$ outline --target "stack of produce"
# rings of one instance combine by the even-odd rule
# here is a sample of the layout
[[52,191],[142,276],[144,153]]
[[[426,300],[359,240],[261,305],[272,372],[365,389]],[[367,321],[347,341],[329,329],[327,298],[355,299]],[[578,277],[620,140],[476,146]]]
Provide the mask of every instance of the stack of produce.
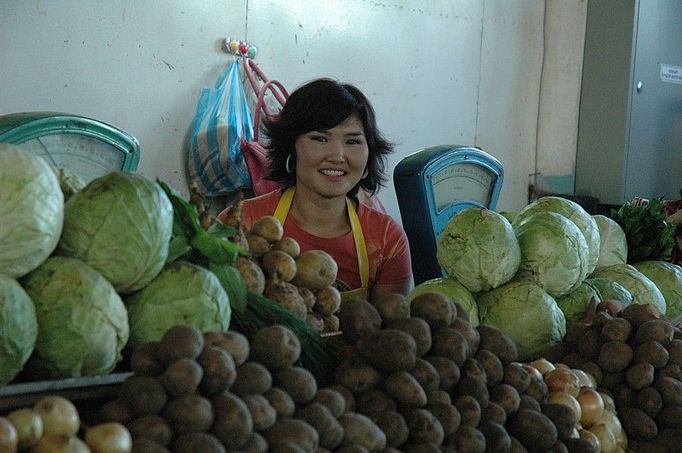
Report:
[[100,423],[92,426],[85,426],[76,407],[69,399],[56,395],[50,395],[42,398],[31,407],[15,409],[5,417],[0,417],[0,451],[7,453],[15,453],[19,451],[29,451],[33,453],[46,453],[63,452],[84,453],[95,452],[118,453],[131,452],[132,442],[130,433],[122,424],[115,422]]
[[556,359],[570,366],[584,370],[595,378],[599,390],[613,396],[619,418],[630,441],[630,447],[636,451],[675,451],[682,440],[682,345],[682,333],[667,320],[651,305],[632,304],[617,313],[607,311],[612,305],[602,304],[592,324],[570,323],[567,336],[568,354]]

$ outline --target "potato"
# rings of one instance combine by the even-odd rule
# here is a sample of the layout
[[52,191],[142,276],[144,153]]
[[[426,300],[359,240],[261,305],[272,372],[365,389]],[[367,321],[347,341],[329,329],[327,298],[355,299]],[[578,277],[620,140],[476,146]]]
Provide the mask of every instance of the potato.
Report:
[[605,323],[600,332],[604,342],[613,341],[627,342],[628,341],[633,330],[632,325],[624,318],[613,318]]
[[370,417],[386,436],[386,445],[390,447],[399,448],[406,442],[410,434],[410,432],[404,417],[398,412],[389,410],[375,413]]
[[199,451],[206,453],[225,453],[225,449],[219,440],[214,436],[210,434],[201,432],[189,432],[180,435],[173,440],[172,445],[173,452],[180,453],[194,453]]
[[315,293],[315,301],[312,307],[316,312],[323,316],[329,316],[334,314],[339,311],[341,304],[341,296],[339,290],[332,286],[329,286],[320,290]]
[[478,428],[485,437],[486,445],[486,451],[496,452],[505,451],[510,451],[511,447],[511,439],[504,426],[494,422],[486,421],[480,424]]
[[656,424],[653,419],[640,410],[635,408],[620,408],[618,414],[620,419],[629,439],[643,441],[650,441],[656,438],[658,434],[658,429]]
[[339,393],[343,397],[344,401],[344,412],[355,412],[355,399],[352,391],[347,387],[343,385],[339,384],[334,384],[336,385],[331,385],[326,388],[328,388]]
[[629,387],[636,391],[640,390],[651,385],[654,380],[654,367],[649,363],[644,362],[631,366],[626,372],[626,382]]
[[377,309],[383,321],[384,325],[390,324],[392,322],[401,319],[406,319],[410,318],[410,303],[404,294],[397,293],[389,294],[374,302],[374,305]]
[[639,326],[647,321],[655,319],[660,319],[662,315],[657,308],[650,304],[637,304],[633,303],[624,308],[619,315],[628,320],[634,328],[638,328]]
[[271,245],[268,240],[261,236],[252,232],[247,232],[245,235],[245,239],[248,245],[248,249],[252,257],[257,258],[261,257],[271,249]]
[[370,389],[368,391],[355,395],[356,407],[356,412],[369,416],[377,412],[389,410],[393,411],[397,410],[397,403],[388,394],[381,390],[375,389]]
[[421,386],[415,378],[410,374],[404,371],[400,371],[389,374],[384,381],[384,388],[387,394],[395,400],[399,405],[413,407],[422,407],[426,405],[427,401],[426,394]]
[[557,430],[558,438],[562,440],[566,440],[572,437],[574,434],[575,427],[579,420],[578,414],[572,409],[568,405],[556,403],[541,403],[541,412],[548,417],[554,424]]
[[530,378],[530,383],[528,387],[524,393],[530,396],[539,402],[543,401],[547,398],[549,391],[547,386],[542,378],[533,377]]
[[358,445],[363,447],[370,451],[382,451],[386,446],[386,435],[370,418],[361,414],[352,412],[347,412],[342,415],[338,419],[344,430],[344,438],[341,446]]
[[480,335],[477,329],[467,321],[461,318],[457,317],[450,326],[452,328],[459,332],[466,339],[468,346],[468,352],[467,357],[472,357],[478,351],[480,340]]
[[674,330],[672,324],[668,321],[664,319],[653,319],[645,322],[638,327],[634,337],[634,344],[638,345],[648,341],[655,341],[664,346],[668,345],[673,340],[674,334]]
[[308,312],[310,313],[316,303],[315,295],[312,291],[307,288],[300,286],[296,286],[297,289],[303,301],[306,306]]
[[314,292],[333,285],[336,279],[338,268],[337,264],[331,255],[321,250],[308,250],[301,253],[296,260],[297,272],[294,278],[291,280],[294,285],[307,287]]
[[131,453],[169,453],[169,450],[164,447],[151,439],[143,437],[141,437],[133,441]]
[[301,346],[300,341],[296,335],[287,327],[280,325],[270,325],[258,330],[251,341],[251,359],[260,363],[272,371],[291,366],[299,360],[301,352]]
[[346,402],[343,396],[339,391],[329,387],[326,388],[318,389],[316,394],[311,403],[318,403],[323,405],[328,408],[333,415],[337,418],[346,411]]
[[437,403],[433,404],[429,403],[425,409],[436,417],[440,423],[444,436],[448,436],[458,430],[461,423],[461,415],[455,406],[451,404]]
[[666,347],[669,353],[669,363],[680,366],[682,363],[682,340],[678,339],[674,339],[673,341],[669,343]]
[[250,353],[250,343],[246,336],[241,333],[231,330],[224,332],[208,332],[204,333],[205,346],[216,346],[225,350],[231,355],[236,366],[242,365],[248,358]]
[[[537,411],[541,411],[540,402],[531,396],[526,394],[520,394],[520,400],[519,409],[528,409]],[[489,402],[489,406],[497,403]],[[504,412],[504,409],[501,410]],[[505,416],[506,418],[506,411]]]
[[168,421],[164,418],[158,415],[145,415],[136,418],[126,424],[126,426],[134,442],[135,441],[140,438],[148,438],[163,446],[168,446],[173,436],[173,433]]
[[432,331],[432,347],[430,352],[432,355],[445,357],[454,361],[459,367],[465,362],[468,352],[468,344],[465,338],[455,329],[448,327],[440,327]]
[[490,401],[491,401],[499,405],[504,409],[508,417],[519,409],[520,401],[520,396],[517,390],[513,386],[506,384],[500,384],[490,389]]
[[427,392],[427,404],[437,404],[441,403],[443,404],[452,405],[452,400],[450,394],[444,390],[440,389],[434,390],[436,391]]
[[400,330],[392,329],[384,329],[367,334],[358,340],[356,346],[362,356],[368,363],[372,363],[375,367],[382,371],[405,371],[410,370],[415,367],[417,349],[416,342],[412,336]]
[[457,383],[461,377],[461,373],[458,365],[453,361],[444,357],[430,356],[424,358],[425,360],[435,367],[439,375],[439,388],[446,391],[450,391]]
[[523,393],[530,385],[531,381],[531,377],[523,366],[517,362],[508,363],[504,368],[504,374],[502,383],[508,384],[515,388],[519,393]]
[[632,360],[633,356],[633,350],[628,344],[617,341],[610,341],[602,345],[598,359],[598,363],[602,370],[608,372],[620,372],[626,369]]
[[669,362],[669,353],[661,344],[655,341],[646,341],[636,346],[633,355],[633,364],[647,362],[651,364],[656,368],[664,367]]
[[511,417],[507,425],[508,433],[516,438],[528,449],[546,450],[552,447],[558,439],[557,429],[548,417],[539,412],[528,410],[520,410]]
[[254,222],[249,230],[249,232],[256,234],[266,239],[270,243],[278,242],[283,236],[283,227],[280,221],[275,216],[264,216],[259,218]]
[[129,408],[134,415],[158,414],[166,404],[168,397],[165,389],[157,378],[145,376],[138,376],[132,375],[124,380],[119,389],[119,397],[124,404]]
[[230,388],[231,392],[237,395],[243,395],[253,393],[258,394],[262,394],[269,390],[272,385],[272,376],[268,369],[259,362],[249,361],[237,367],[237,376],[233,384]]
[[440,375],[434,366],[429,362],[421,358],[417,358],[414,367],[409,372],[417,381],[424,390],[427,396],[439,389],[440,381]]
[[385,327],[387,329],[395,329],[403,331],[407,333],[413,337],[416,343],[416,356],[421,357],[432,349],[432,337],[431,328],[426,321],[420,318],[412,317],[410,318],[400,319],[387,323]]
[[244,280],[248,289],[258,294],[263,294],[265,286],[265,276],[260,266],[254,261],[243,256],[238,256],[235,261],[234,265]]
[[296,418],[304,420],[318,432],[319,438],[319,443],[320,447],[332,450],[338,446],[342,442],[344,435],[343,426],[326,406],[318,403],[311,403],[296,411]]
[[[500,405],[492,401],[489,401],[488,405],[481,409],[481,419],[500,424],[500,425],[505,426],[507,418],[506,410]],[[536,403],[537,410],[541,410],[539,404],[533,398],[527,397],[531,400]],[[520,396],[520,401],[521,401],[524,395]],[[519,407],[521,409],[521,403]]]
[[444,439],[444,430],[438,418],[432,413],[425,409],[413,408],[403,410],[404,416],[408,427],[410,431],[410,441],[418,443],[440,445]]
[[503,364],[505,364],[516,361],[518,358],[518,352],[516,346],[513,341],[500,330],[493,326],[481,324],[475,328],[478,330],[480,337],[479,349],[483,349],[488,350],[497,356]]
[[305,368],[297,366],[291,366],[279,369],[275,373],[275,385],[283,390],[291,396],[295,403],[300,404],[306,404],[312,400],[317,392],[317,383],[311,372]]
[[287,448],[287,444],[297,447],[303,451],[310,452],[315,452],[319,445],[319,434],[311,425],[304,421],[299,419],[278,419],[273,426],[261,433],[266,440],[272,451],[299,451]]
[[475,398],[479,403],[483,407],[487,405],[489,401],[489,392],[484,379],[479,378],[467,375],[463,375],[460,379],[455,388],[455,390],[458,394],[469,395]]
[[284,237],[279,240],[273,243],[271,247],[272,250],[277,250],[282,251],[286,253],[295,259],[299,256],[300,252],[300,246],[298,242],[294,238],[288,237]]
[[335,315],[331,315],[323,317],[323,332],[338,332],[340,328],[340,322],[339,318]]
[[410,312],[412,317],[417,317],[423,319],[433,328],[441,328],[446,327],[453,323],[457,315],[456,308],[450,298],[439,292],[426,292],[415,297],[412,301],[410,307]]
[[590,329],[585,332],[578,341],[578,351],[583,357],[589,360],[594,360],[596,361],[599,356],[602,344],[600,333],[595,329]]
[[228,389],[234,382],[237,375],[236,366],[232,357],[226,350],[216,346],[206,346],[200,355],[197,360],[203,371],[203,375],[199,384],[199,388],[203,394],[210,395],[216,394]]
[[214,418],[214,414],[211,402],[207,399],[198,395],[197,394],[183,396],[169,400],[162,412],[162,416],[167,420],[176,434],[180,434],[190,432],[205,432],[209,430],[213,424]]
[[646,387],[637,393],[636,400],[636,407],[644,412],[652,418],[656,417],[663,407],[663,400],[661,394],[653,387]]
[[[119,399],[114,399],[103,404],[97,412],[97,422],[101,423],[110,422],[117,422],[123,424],[130,422],[133,418],[133,414],[125,403]],[[30,410],[32,414],[32,409],[24,409],[26,408],[17,410]]]
[[488,386],[491,387],[501,383],[504,377],[504,369],[502,363],[497,356],[496,356],[491,352],[487,350],[479,350],[475,356],[476,359],[481,365],[485,371],[486,381]]
[[468,425],[472,427],[478,426],[481,418],[481,408],[479,403],[476,399],[469,395],[458,395],[453,398],[453,403],[460,414],[462,425]]
[[204,346],[204,341],[203,334],[199,328],[191,325],[175,325],[166,331],[163,335],[158,345],[157,355],[163,363],[167,365],[181,358],[185,358],[196,359],[201,352]]
[[451,446],[456,447],[456,451],[475,453],[482,453],[486,451],[486,441],[485,437],[481,431],[472,426],[467,425],[463,425],[454,433],[448,437],[446,443]]
[[289,394],[279,387],[272,387],[263,394],[273,408],[274,408],[278,418],[292,417],[295,411],[296,407],[295,403]]
[[308,310],[296,286],[288,282],[275,279],[267,282],[262,295],[273,300],[302,319],[305,319]]
[[253,422],[254,430],[261,431],[268,428],[274,424],[277,417],[277,413],[275,409],[263,395],[254,394],[243,395],[242,399],[247,406],[251,415]]
[[197,389],[203,377],[203,368],[196,360],[185,357],[174,361],[169,365],[159,379],[169,395],[173,397],[182,396],[194,393]]
[[164,366],[158,354],[158,350],[160,342],[156,341],[152,342],[147,342],[137,345],[133,350],[130,357],[130,367],[132,372],[138,376],[149,376],[153,377],[158,376],[164,371]]
[[665,406],[682,406],[682,382],[678,380],[668,377],[660,377],[654,381],[654,388],[659,391],[663,399]]
[[295,260],[288,254],[282,251],[276,250],[271,250],[264,253],[261,259],[261,266],[267,278],[271,278],[276,277],[283,281],[290,282],[293,278],[297,271]]
[[247,406],[241,398],[229,392],[225,392],[212,398],[211,403],[214,413],[214,422],[210,430],[223,444],[228,449],[233,450],[237,450],[245,444],[249,439],[253,430],[253,420],[250,412]]
[[381,318],[375,307],[365,300],[357,299],[353,299],[342,302],[341,307],[337,315],[340,322],[340,328],[343,332],[345,341],[354,344],[360,337],[379,330],[381,326]]
[[662,408],[655,418],[656,423],[659,429],[671,428],[678,429],[682,429],[682,406],[671,406]]

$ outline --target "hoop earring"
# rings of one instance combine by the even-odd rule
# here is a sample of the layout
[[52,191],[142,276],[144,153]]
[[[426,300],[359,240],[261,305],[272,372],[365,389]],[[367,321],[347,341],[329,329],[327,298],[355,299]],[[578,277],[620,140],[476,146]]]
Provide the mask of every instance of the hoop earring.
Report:
[[285,164],[285,168],[287,172],[288,173],[292,175],[295,169],[295,164],[292,164],[291,160],[292,154],[289,154],[286,159]]

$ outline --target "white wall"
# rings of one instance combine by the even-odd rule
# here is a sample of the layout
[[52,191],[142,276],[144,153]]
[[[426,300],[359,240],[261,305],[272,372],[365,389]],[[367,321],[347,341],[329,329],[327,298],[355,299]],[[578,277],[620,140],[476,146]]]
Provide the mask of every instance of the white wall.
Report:
[[[501,160],[506,173],[498,210],[518,210],[527,203],[528,183],[537,181],[536,173],[546,176],[538,183],[551,190],[552,178],[573,178],[578,99],[586,0],[397,0],[385,3],[369,0],[107,0],[3,0],[0,4],[0,114],[36,110],[60,111],[92,117],[115,125],[136,136],[142,145],[138,173],[163,179],[186,193],[183,141],[193,119],[199,88],[211,85],[231,57],[220,50],[222,38],[233,37],[255,44],[259,50],[256,60],[271,77],[280,79],[290,90],[313,77],[328,76],[357,84],[372,99],[382,131],[398,145],[388,168],[410,153],[427,146],[452,143],[478,146]],[[390,213],[400,219],[394,188],[390,185],[380,193]]]

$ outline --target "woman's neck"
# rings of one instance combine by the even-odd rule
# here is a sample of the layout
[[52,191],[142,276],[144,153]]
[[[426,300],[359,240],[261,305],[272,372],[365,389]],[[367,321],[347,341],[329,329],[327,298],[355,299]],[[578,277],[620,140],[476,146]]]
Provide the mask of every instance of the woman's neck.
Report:
[[290,212],[299,227],[316,236],[326,238],[332,238],[340,236],[347,233],[351,230],[350,221],[348,217],[345,197],[340,197],[328,198],[322,197],[315,193],[308,191],[303,187],[297,187]]

